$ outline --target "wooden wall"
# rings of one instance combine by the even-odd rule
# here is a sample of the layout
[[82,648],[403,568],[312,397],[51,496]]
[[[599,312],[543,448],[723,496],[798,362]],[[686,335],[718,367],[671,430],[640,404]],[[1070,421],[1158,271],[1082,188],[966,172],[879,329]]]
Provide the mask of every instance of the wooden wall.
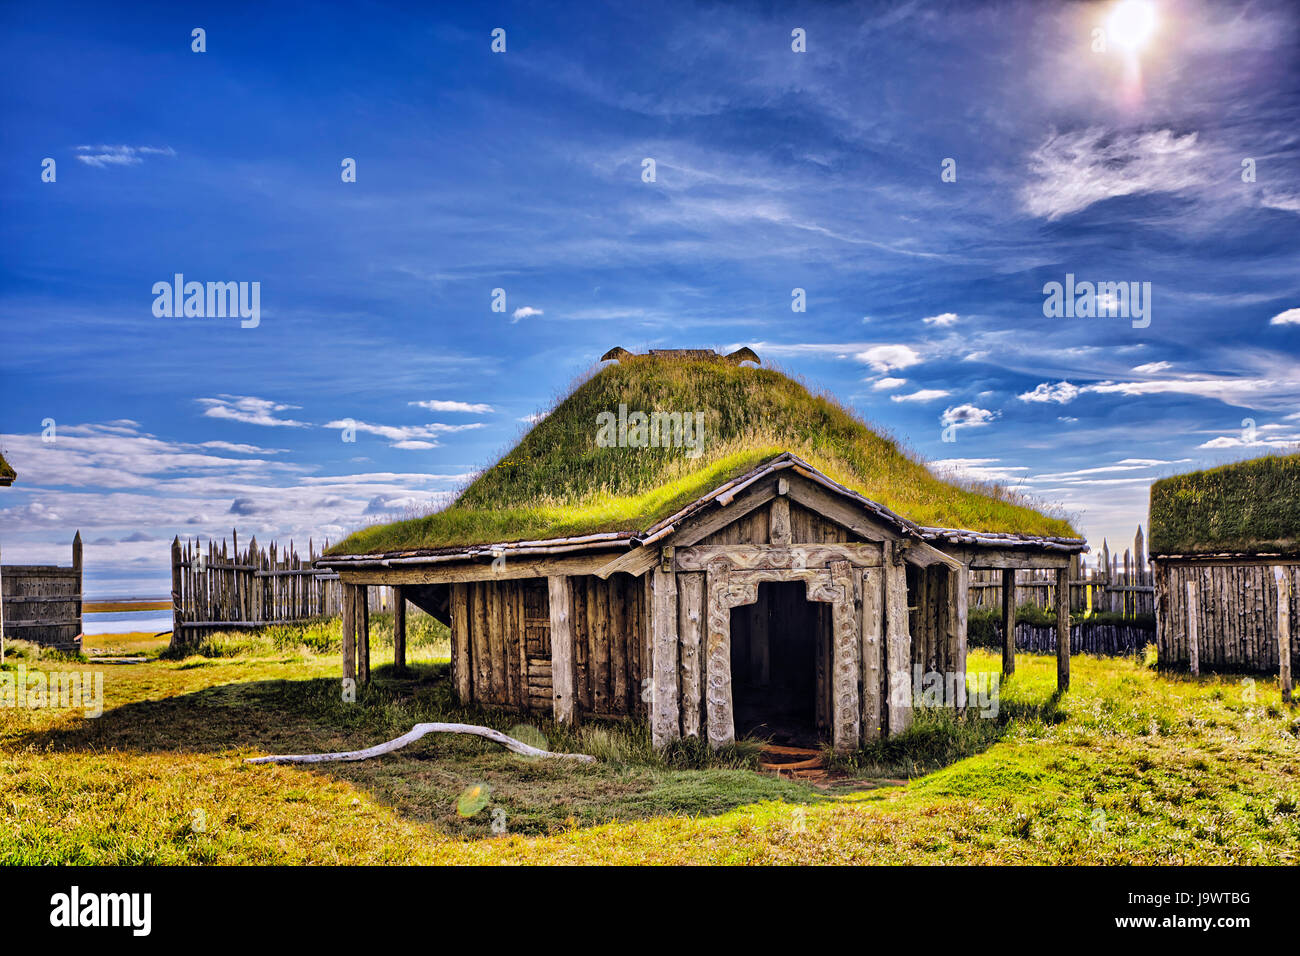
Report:
[[[1195,625],[1200,671],[1275,672],[1279,669],[1278,634],[1278,592],[1271,564],[1168,563],[1158,562],[1155,575],[1158,661],[1162,668],[1185,670],[1190,667],[1188,597],[1187,582],[1195,583],[1197,595]],[[1300,610],[1300,563],[1281,564],[1289,580],[1291,621],[1295,621]],[[1291,637],[1292,673],[1300,669],[1300,642]]]
[[[789,506],[791,539],[791,544],[843,543],[860,539],[841,526],[792,501]],[[737,544],[758,545],[769,545],[770,509],[763,507],[755,510],[704,539],[698,544],[707,545]]]
[[0,618],[5,638],[29,641],[61,650],[80,651],[82,624],[82,543],[78,532],[74,538],[72,549],[72,567],[12,565],[0,567]]
[[[500,581],[481,581],[452,585],[453,672],[465,669],[469,678],[462,683],[454,672],[455,686],[466,689],[472,702],[550,715],[552,704],[552,674],[548,585],[546,577]],[[643,579],[617,573],[605,581],[593,576],[570,576],[570,618],[574,642],[575,694],[580,715],[645,717],[647,708],[641,696],[642,660],[644,655],[645,607]]]

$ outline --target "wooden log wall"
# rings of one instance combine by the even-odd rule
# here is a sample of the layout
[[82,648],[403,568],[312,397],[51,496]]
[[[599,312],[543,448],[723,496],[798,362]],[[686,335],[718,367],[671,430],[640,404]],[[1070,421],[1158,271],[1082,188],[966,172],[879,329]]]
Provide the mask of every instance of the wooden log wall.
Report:
[[3,624],[3,638],[28,641],[60,650],[79,652],[81,644],[83,598],[82,543],[79,532],[73,538],[71,566],[0,565],[0,620]]
[[[1071,654],[1087,653],[1102,656],[1122,656],[1139,652],[1154,640],[1153,632],[1147,628],[1123,624],[1093,624],[1071,625]],[[1015,625],[1015,650],[1042,653],[1056,653],[1056,629],[1052,626],[1037,626],[1021,622]],[[1004,647],[1004,628],[999,622],[995,627],[995,642],[989,649]]]
[[[337,574],[317,571],[311,565],[319,555],[310,539],[306,555],[298,552],[292,541],[286,547],[274,542],[263,548],[253,537],[241,548],[236,530],[228,541],[173,541],[171,551],[172,564],[173,644],[194,643],[204,635],[224,629],[253,627],[342,615],[342,591]],[[392,610],[394,603],[393,588],[370,586],[367,590],[367,609],[372,612]]]
[[[1279,595],[1273,567],[1281,567],[1289,598],[1289,618],[1294,621],[1298,612],[1297,595],[1300,591],[1300,561],[1272,563],[1262,559],[1246,563],[1192,562],[1184,563],[1158,562],[1156,571],[1157,643],[1159,667],[1174,670],[1190,670],[1192,661],[1191,635],[1197,636],[1196,656],[1199,672],[1278,673],[1280,660],[1278,643]],[[1300,646],[1290,640],[1291,672],[1300,667]],[[1195,595],[1194,607],[1189,608],[1189,582]]]

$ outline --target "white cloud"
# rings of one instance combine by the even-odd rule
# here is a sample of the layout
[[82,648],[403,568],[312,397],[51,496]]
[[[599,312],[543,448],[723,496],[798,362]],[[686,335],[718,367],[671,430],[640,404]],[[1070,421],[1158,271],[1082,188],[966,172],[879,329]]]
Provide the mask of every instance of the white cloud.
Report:
[[248,396],[222,395],[216,398],[200,398],[195,400],[200,404],[205,406],[204,416],[235,421],[248,424],[279,427],[307,427],[307,423],[285,418],[277,418],[274,413],[299,408],[300,406],[279,403],[269,400]]
[[528,306],[523,306],[515,310],[512,315],[512,323],[535,316],[539,316],[544,314],[543,310]]
[[176,151],[170,147],[157,148],[153,147],[137,147],[126,145],[101,145],[97,146],[83,145],[76,147],[76,158],[84,164],[96,167],[138,165],[143,162],[142,156],[155,155],[176,156]]
[[402,449],[425,449],[437,447],[436,437],[441,434],[475,429],[483,427],[483,423],[471,423],[460,425],[452,425],[440,423],[399,426],[377,424],[347,419],[343,419],[326,423],[323,427],[327,429],[353,429],[357,432],[371,434],[387,439],[392,443],[391,447]]
[[431,411],[442,412],[489,413],[495,411],[491,405],[482,403],[469,403],[457,401],[439,400],[431,400],[427,401],[416,401],[408,402],[409,405],[421,407]]
[[1269,324],[1272,325],[1284,325],[1291,324],[1300,325],[1300,308],[1291,308],[1280,313],[1271,318]]
[[940,422],[943,426],[972,427],[982,427],[987,425],[997,418],[999,413],[978,407],[971,404],[963,404],[947,408],[941,416]]
[[939,477],[949,477],[984,482],[1001,482],[1020,481],[1023,477],[1022,473],[1029,469],[1025,466],[999,465],[1000,459],[994,458],[954,458],[930,461],[926,466]]
[[958,314],[951,312],[946,312],[940,314],[923,318],[922,321],[924,324],[945,327],[955,324],[958,320]]
[[1171,363],[1164,361],[1158,361],[1136,366],[1132,370],[1141,374],[1155,374],[1169,369],[1172,367]]
[[1112,197],[1154,192],[1176,192],[1206,183],[1207,169],[1205,150],[1199,146],[1196,131],[1181,136],[1168,129],[1128,134],[1095,127],[1077,131],[1050,135],[1031,155],[1029,165],[1034,179],[1022,188],[1021,201],[1029,214],[1054,220]]
[[891,396],[891,400],[895,402],[914,402],[925,403],[949,396],[950,392],[946,390],[930,389],[922,389],[917,391],[903,395],[895,395]]
[[876,391],[887,391],[896,389],[901,387],[907,383],[907,379],[892,377],[884,377],[875,382],[871,388]]
[[534,425],[544,419],[550,413],[546,412],[538,412],[520,417],[518,421],[532,425]]
[[1049,383],[1041,383],[1032,390],[1018,396],[1019,400],[1032,403],[1049,403],[1066,404],[1074,400],[1081,390],[1067,381],[1062,381],[1054,385]]
[[914,349],[906,345],[897,344],[873,346],[857,354],[856,359],[870,365],[877,373],[884,373],[898,369],[903,369],[920,363],[923,359]]

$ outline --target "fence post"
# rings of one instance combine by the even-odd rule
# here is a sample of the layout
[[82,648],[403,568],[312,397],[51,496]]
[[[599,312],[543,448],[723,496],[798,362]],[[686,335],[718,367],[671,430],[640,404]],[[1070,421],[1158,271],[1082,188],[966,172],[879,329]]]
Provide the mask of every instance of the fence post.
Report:
[[1292,700],[1291,648],[1289,593],[1288,581],[1285,568],[1276,565],[1273,569],[1277,589],[1278,609],[1279,677],[1283,703],[1290,704]]
[[406,664],[406,601],[403,587],[399,585],[393,588],[393,623],[394,645],[394,660],[395,670],[399,674],[405,670]]
[[1010,677],[1015,671],[1016,589],[1016,569],[1002,569],[1002,610],[1004,634],[1003,639],[1003,678]]
[[179,646],[181,634],[182,612],[182,598],[181,557],[178,536],[174,536],[171,551],[172,572],[171,577],[173,631],[171,641],[172,648]]
[[1056,610],[1058,695],[1068,691],[1070,680],[1070,612],[1068,578],[1069,570],[1067,566],[1056,569]]

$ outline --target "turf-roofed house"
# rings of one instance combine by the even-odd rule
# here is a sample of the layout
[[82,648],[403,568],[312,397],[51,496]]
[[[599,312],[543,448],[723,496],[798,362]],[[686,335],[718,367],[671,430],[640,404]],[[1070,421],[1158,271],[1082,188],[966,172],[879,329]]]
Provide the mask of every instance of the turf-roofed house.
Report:
[[1300,454],[1268,456],[1155,481],[1150,491],[1150,555],[1155,568],[1157,643],[1160,666],[1174,670],[1280,673],[1285,688],[1300,662],[1300,642],[1295,639],[1300,587]]
[[[620,718],[648,721],[656,746],[684,736],[705,737],[714,748],[751,734],[779,743],[830,743],[843,752],[907,728],[921,674],[944,681],[944,706],[965,707],[967,584],[973,568],[1055,568],[1063,582],[1070,556],[1087,548],[1067,523],[1023,506],[992,489],[965,488],[941,480],[836,403],[759,364],[748,348],[724,357],[708,350],[665,350],[636,355],[614,348],[595,371],[445,509],[421,518],[360,530],[316,562],[339,573],[344,585],[344,677],[369,678],[364,588],[384,584],[451,626],[452,680],[462,702],[574,720]],[[1057,663],[1060,684],[1068,687],[1068,612]]]
[[13,468],[9,464],[2,454],[0,454],[0,487],[11,486],[16,478],[16,474]]

